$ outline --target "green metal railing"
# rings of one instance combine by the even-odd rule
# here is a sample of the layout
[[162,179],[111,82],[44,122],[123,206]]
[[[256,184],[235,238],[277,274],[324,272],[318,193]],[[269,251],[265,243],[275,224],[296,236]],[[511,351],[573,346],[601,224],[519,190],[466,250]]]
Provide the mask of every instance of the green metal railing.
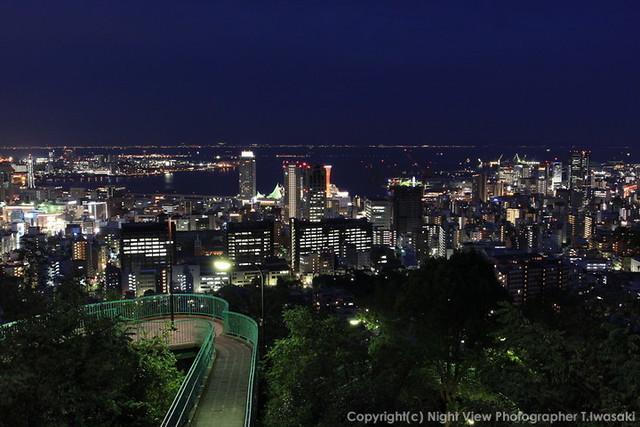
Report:
[[201,391],[205,384],[215,353],[215,329],[210,325],[210,331],[206,336],[195,359],[191,366],[162,422],[161,426],[180,426],[187,423]]
[[[239,338],[250,344],[252,349],[245,412],[245,427],[249,427],[252,423],[254,388],[258,341],[258,324],[248,316],[229,311],[229,304],[223,299],[211,295],[195,294],[174,294],[173,298],[174,314],[179,315],[191,315],[208,317],[222,321],[225,334]],[[205,338],[199,351],[161,425],[163,427],[183,426],[187,422],[207,378],[215,353],[215,333],[213,327]],[[92,316],[135,322],[148,319],[170,316],[171,305],[170,294],[137,298],[132,300],[123,300],[86,305],[85,312]]]
[[[128,300],[121,300],[85,305],[85,312],[90,315],[132,321],[157,317],[169,316],[171,310],[170,295],[149,296]],[[174,313],[178,315],[200,315],[225,321],[225,314],[228,310],[229,306],[226,300],[214,296],[201,294],[175,294],[173,297]]]
[[254,396],[254,387],[258,345],[258,326],[255,320],[245,315],[233,312],[225,311],[225,321],[224,328],[225,334],[238,337],[250,343],[252,351],[251,358],[250,374],[247,393],[247,404],[245,408],[245,427],[249,427],[252,423],[253,419],[253,408],[252,403]]

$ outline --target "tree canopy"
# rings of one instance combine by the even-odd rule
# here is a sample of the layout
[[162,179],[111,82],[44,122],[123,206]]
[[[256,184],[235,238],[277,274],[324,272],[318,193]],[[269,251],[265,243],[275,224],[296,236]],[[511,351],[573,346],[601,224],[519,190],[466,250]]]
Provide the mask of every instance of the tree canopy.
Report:
[[0,394],[4,397],[0,401],[0,426],[59,426],[63,425],[104,426],[153,426],[158,425],[176,393],[183,376],[177,369],[175,357],[160,339],[132,342],[124,326],[111,320],[90,318],[82,314],[73,291],[69,290],[67,295],[61,297],[44,313],[37,317],[20,321],[10,328],[3,330],[0,339]]
[[269,353],[265,365],[268,398],[263,416],[265,426],[296,425],[351,425],[346,418],[347,411],[373,412],[417,410],[428,411],[519,412],[623,412],[640,410],[640,337],[629,321],[638,306],[637,301],[616,309],[626,314],[621,321],[610,316],[611,310],[587,298],[573,298],[562,292],[545,300],[533,301],[527,306],[513,306],[494,274],[492,267],[481,255],[461,252],[450,259],[429,259],[420,269],[407,272],[389,272],[365,279],[364,292],[357,293],[358,282],[349,285],[358,295],[361,322],[358,326],[305,309],[284,311],[287,336],[277,341]]

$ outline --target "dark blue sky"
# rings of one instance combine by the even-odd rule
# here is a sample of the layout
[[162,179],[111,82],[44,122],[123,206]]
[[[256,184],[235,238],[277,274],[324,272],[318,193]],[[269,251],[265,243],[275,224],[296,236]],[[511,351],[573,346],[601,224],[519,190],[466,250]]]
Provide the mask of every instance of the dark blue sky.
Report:
[[640,138],[640,3],[636,1],[386,1],[228,1],[128,1],[5,0],[0,3],[0,145],[93,144],[259,143],[302,143],[513,144],[636,145]]

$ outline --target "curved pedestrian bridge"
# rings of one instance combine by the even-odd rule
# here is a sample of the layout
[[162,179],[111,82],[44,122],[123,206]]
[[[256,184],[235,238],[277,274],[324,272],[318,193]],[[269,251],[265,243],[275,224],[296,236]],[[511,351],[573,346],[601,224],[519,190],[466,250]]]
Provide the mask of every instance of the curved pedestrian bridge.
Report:
[[[258,326],[254,320],[241,314],[229,311],[227,301],[217,297],[199,294],[177,294],[153,296],[87,305],[84,310],[91,316],[121,320],[130,323],[130,329],[133,339],[161,336],[172,349],[200,348],[174,400],[161,425],[165,427],[189,425],[201,427],[206,426],[242,427],[252,425],[253,387],[256,366],[258,333]],[[176,317],[172,327],[170,320],[171,306]]]

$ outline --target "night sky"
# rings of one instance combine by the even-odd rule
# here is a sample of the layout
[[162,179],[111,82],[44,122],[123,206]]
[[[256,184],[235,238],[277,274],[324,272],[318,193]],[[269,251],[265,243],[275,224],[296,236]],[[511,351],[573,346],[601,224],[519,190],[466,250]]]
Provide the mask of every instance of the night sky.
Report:
[[516,144],[637,145],[640,138],[640,2],[634,1],[387,1],[228,1],[125,1],[5,0],[0,3],[0,146],[59,144],[208,144],[224,141],[235,144],[322,143],[357,144]]

